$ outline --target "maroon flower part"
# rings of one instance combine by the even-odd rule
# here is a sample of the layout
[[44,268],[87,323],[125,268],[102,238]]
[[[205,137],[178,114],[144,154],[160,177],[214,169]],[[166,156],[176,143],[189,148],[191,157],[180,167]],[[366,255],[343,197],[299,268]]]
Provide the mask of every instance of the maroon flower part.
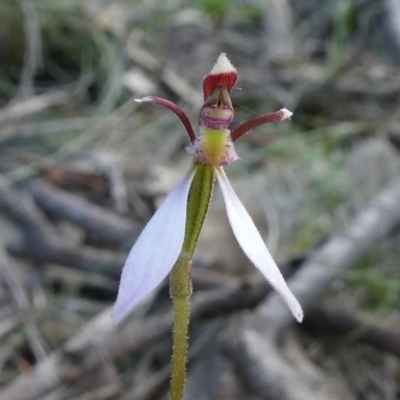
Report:
[[242,124],[231,132],[231,137],[232,141],[236,140],[251,130],[263,124],[273,122],[280,122],[286,119],[290,119],[290,117],[294,114],[287,109],[283,108],[279,110],[268,114],[267,114],[256,117]]
[[235,84],[237,80],[237,71],[235,67],[231,64],[225,53],[221,53],[216,62],[213,68],[210,73],[205,76],[202,83],[203,85],[203,92],[204,100],[206,100],[216,88],[225,88],[229,92]]
[[205,126],[214,130],[227,129],[233,120],[234,116],[234,112],[231,100],[227,89],[222,87],[217,87],[206,100],[202,108],[200,113],[199,124],[200,126],[205,125]]
[[[221,53],[211,71],[203,78],[203,92],[205,101],[200,111],[198,130],[196,134],[189,119],[183,110],[177,105],[168,100],[154,96],[148,96],[141,99],[136,99],[137,102],[149,102],[166,107],[178,116],[185,128],[192,144],[187,148],[188,152],[193,155],[198,162],[211,165],[226,165],[238,159],[232,143],[251,130],[263,124],[271,122],[280,122],[290,118],[292,114],[289,110],[283,108],[277,111],[256,117],[243,123],[232,131],[228,129],[234,118],[234,111],[229,93],[236,82],[238,75],[236,69],[230,62],[225,53]],[[227,150],[222,151],[223,147]]]

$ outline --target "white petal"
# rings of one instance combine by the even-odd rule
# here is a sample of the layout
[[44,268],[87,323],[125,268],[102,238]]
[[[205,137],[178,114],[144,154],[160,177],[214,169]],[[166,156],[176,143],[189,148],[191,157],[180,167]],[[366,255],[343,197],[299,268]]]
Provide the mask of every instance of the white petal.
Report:
[[218,180],[221,186],[229,220],[235,236],[246,255],[262,273],[275,289],[284,299],[296,319],[301,323],[303,316],[303,312],[300,305],[288,287],[282,275],[268,250],[252,220],[245,208],[237,196],[232,187],[222,168],[219,167],[215,169]]
[[146,226],[132,248],[123,268],[121,278],[118,295],[113,311],[113,322],[118,322],[145,296],[158,286],[171,270],[181,251],[183,243],[185,230],[187,200],[190,187],[195,171],[191,169],[189,173],[178,183],[168,195],[160,207]]

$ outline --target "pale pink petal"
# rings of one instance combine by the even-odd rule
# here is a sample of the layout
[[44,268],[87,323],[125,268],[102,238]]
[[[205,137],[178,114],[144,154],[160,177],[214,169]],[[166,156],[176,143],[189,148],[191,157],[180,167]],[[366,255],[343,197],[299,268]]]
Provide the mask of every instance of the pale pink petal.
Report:
[[282,275],[267,248],[252,220],[248,213],[234,191],[225,173],[221,167],[215,168],[217,177],[221,187],[226,207],[229,220],[235,236],[246,255],[262,273],[265,277],[283,298],[289,307],[295,318],[300,322],[302,321],[303,313],[300,305],[288,287]]
[[123,268],[121,278],[118,295],[113,311],[113,322],[119,322],[140,300],[158,286],[171,270],[179,255],[183,244],[185,229],[187,200],[190,187],[195,171],[191,169],[189,173],[174,187],[142,232],[131,250]]

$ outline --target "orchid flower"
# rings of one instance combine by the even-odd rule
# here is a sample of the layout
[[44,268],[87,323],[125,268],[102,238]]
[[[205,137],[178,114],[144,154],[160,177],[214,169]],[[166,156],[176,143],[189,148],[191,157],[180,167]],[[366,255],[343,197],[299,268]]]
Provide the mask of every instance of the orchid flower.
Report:
[[[167,100],[152,96],[142,98],[137,102],[148,102],[166,107],[178,116],[186,129],[191,143],[186,150],[194,159],[191,168],[172,190],[144,229],[131,250],[123,269],[116,303],[113,312],[114,321],[118,323],[144,297],[157,287],[170,272],[184,254],[193,253],[197,238],[192,243],[192,248],[187,250],[185,239],[189,231],[200,230],[207,211],[215,175],[221,188],[229,221],[236,239],[246,255],[282,297],[297,320],[302,321],[303,313],[300,305],[288,287],[282,275],[267,248],[251,218],[232,187],[222,167],[239,159],[234,147],[235,141],[250,130],[264,123],[284,121],[293,114],[285,108],[278,111],[251,119],[232,131],[228,129],[234,117],[234,111],[229,94],[237,79],[237,71],[223,52],[208,75],[203,80],[204,103],[200,112],[198,131],[195,133],[187,116],[177,105]],[[204,184],[208,189],[204,191],[206,200],[200,212],[192,203],[201,190],[205,177],[210,183]],[[195,217],[198,213],[202,214],[201,219]]]

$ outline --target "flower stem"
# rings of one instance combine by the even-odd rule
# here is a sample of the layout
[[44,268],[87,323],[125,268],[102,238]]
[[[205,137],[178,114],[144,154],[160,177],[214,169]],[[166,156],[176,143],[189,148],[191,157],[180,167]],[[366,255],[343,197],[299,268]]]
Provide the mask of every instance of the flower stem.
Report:
[[184,393],[186,373],[187,354],[188,344],[188,334],[190,306],[191,284],[189,273],[191,265],[191,260],[188,255],[182,252],[171,273],[170,288],[171,296],[173,301],[174,309],[173,344],[171,383],[170,400],[182,400]]
[[183,248],[179,257],[171,272],[170,285],[170,294],[173,302],[174,308],[173,345],[170,400],[183,400],[185,385],[188,342],[188,333],[190,314],[190,298],[192,290],[190,275],[190,270],[193,256],[200,232],[206,216],[211,198],[215,177],[213,168],[209,166],[200,164],[196,166],[196,172],[190,189],[187,206],[187,215]]

